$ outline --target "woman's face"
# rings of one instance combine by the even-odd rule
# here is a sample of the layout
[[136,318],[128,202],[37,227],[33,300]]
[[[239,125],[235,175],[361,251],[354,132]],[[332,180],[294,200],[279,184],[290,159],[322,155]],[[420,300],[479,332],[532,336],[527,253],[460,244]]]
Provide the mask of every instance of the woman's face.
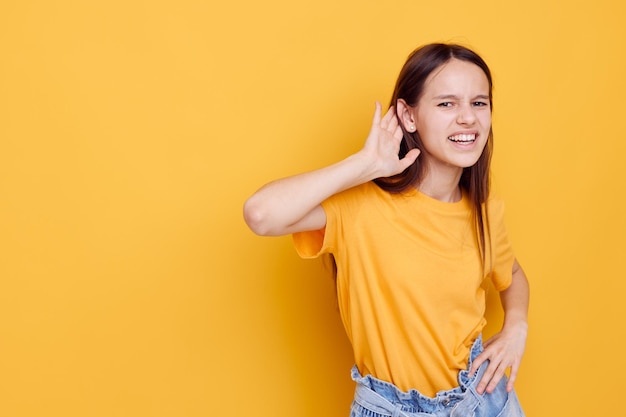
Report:
[[463,168],[475,165],[486,145],[491,125],[491,114],[488,79],[480,67],[472,63],[456,59],[452,59],[430,74],[425,83],[423,93],[416,107],[411,109],[416,128],[422,140],[424,148],[420,157],[428,166],[429,172],[440,167],[451,168],[449,167]]

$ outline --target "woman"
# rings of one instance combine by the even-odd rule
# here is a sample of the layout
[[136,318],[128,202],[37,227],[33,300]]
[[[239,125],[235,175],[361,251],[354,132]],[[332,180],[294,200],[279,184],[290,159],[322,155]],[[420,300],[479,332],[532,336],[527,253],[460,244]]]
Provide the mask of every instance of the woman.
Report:
[[[505,230],[502,201],[489,196],[489,171],[493,137],[491,126],[492,98],[492,77],[486,63],[473,51],[455,44],[430,44],[414,50],[401,70],[388,112],[382,117],[381,106],[377,103],[371,130],[362,150],[331,166],[267,184],[249,198],[244,207],[245,221],[257,235],[293,235],[297,250],[303,258],[331,254],[336,261],[338,297],[342,319],[353,348],[356,364],[351,373],[357,385],[351,416],[524,416],[513,388],[525,347],[529,290],[526,276],[515,258]],[[482,345],[481,332],[485,324],[485,292],[490,279],[500,292],[505,318],[502,330]]]

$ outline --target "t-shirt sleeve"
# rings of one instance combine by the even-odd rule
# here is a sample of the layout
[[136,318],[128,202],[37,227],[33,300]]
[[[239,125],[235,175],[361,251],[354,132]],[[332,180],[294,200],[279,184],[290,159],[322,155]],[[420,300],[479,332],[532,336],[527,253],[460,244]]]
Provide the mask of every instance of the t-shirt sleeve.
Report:
[[332,199],[324,201],[322,205],[326,215],[326,224],[324,228],[317,230],[298,232],[292,235],[295,248],[300,257],[307,259],[319,257],[320,255],[333,252],[336,246],[337,236],[337,223],[338,211]]
[[489,202],[489,221],[491,232],[493,256],[493,261],[492,280],[495,287],[498,291],[504,290],[510,286],[512,281],[512,269],[515,258],[514,252],[506,229],[504,218],[504,202],[501,200],[493,200]]

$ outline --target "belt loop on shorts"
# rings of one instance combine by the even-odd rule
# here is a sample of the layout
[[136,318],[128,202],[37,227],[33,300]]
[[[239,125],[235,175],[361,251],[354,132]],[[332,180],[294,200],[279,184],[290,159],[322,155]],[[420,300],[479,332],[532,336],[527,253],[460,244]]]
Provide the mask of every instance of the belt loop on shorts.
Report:
[[383,396],[360,382],[356,384],[355,400],[359,403],[363,400],[366,404],[361,404],[361,405],[367,408],[367,404],[370,404],[383,408],[388,412],[392,412],[391,417],[407,417],[406,413],[402,411],[400,404],[395,404],[393,403]]

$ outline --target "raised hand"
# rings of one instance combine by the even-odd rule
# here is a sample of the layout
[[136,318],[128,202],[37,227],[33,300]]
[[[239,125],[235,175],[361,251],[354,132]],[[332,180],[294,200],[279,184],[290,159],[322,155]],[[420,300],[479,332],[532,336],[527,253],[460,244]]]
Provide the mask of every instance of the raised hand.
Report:
[[375,177],[388,177],[401,173],[415,161],[420,152],[417,148],[408,152],[401,160],[398,155],[400,149],[400,145],[403,137],[403,133],[395,113],[395,107],[391,107],[381,119],[382,108],[380,102],[376,102],[376,106],[371,129],[361,153],[372,167],[376,173]]

